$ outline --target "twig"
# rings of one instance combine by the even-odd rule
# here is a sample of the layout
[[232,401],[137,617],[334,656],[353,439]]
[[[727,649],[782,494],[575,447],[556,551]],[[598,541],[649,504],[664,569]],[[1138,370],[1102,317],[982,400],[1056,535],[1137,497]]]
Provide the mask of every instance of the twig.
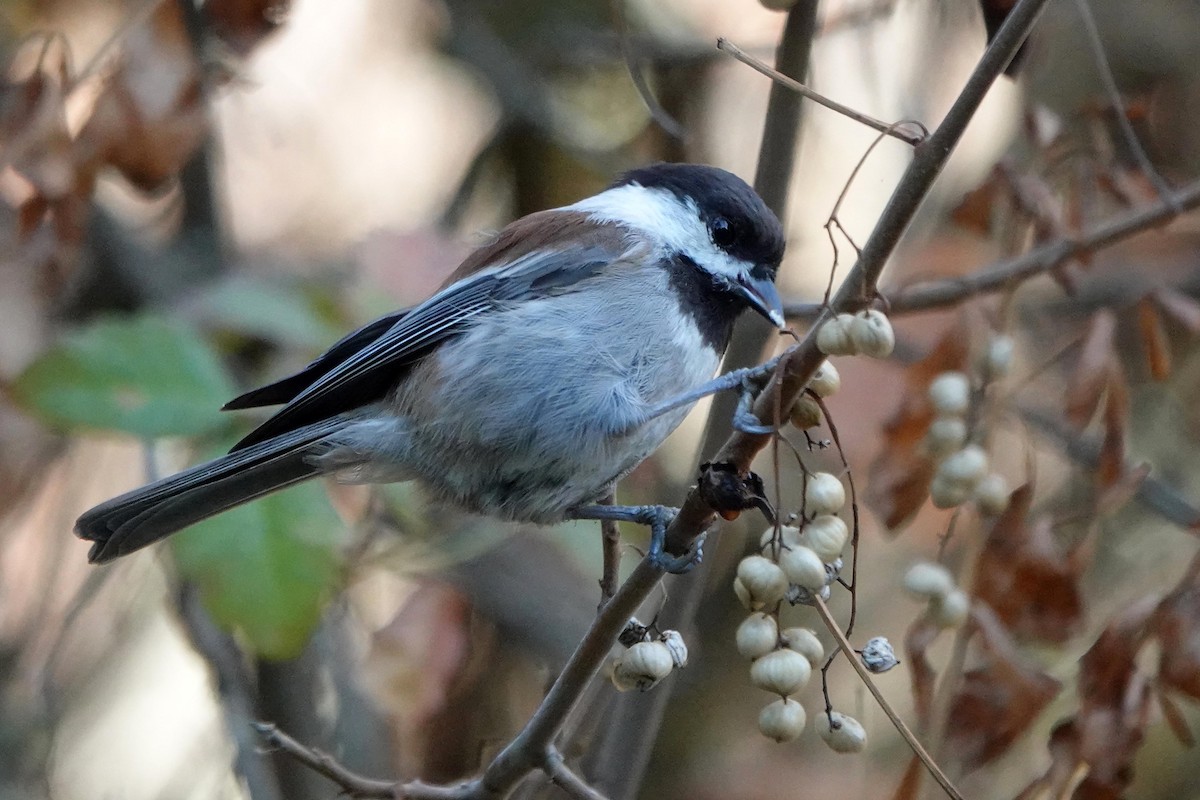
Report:
[[949,797],[955,800],[963,800],[963,797],[884,697],[874,682],[869,672],[857,657],[853,648],[836,622],[823,600],[814,596],[815,606],[826,627],[835,638],[841,651],[851,663],[863,682],[902,737]]
[[420,781],[400,782],[367,778],[352,772],[326,753],[307,747],[280,730],[273,724],[265,722],[254,722],[253,727],[268,744],[338,785],[346,795],[352,798],[378,798],[382,800],[468,800],[473,797],[473,782],[450,787],[433,786]]
[[245,782],[250,796],[256,800],[279,800],[284,797],[279,779],[270,762],[260,757],[256,739],[246,726],[255,719],[255,698],[252,680],[246,668],[244,656],[230,635],[220,630],[203,608],[196,589],[190,584],[183,584],[176,592],[176,605],[191,645],[210,667],[224,717],[223,721],[234,743],[234,772]]
[[[1048,271],[1077,256],[1089,251],[1098,250],[1172,220],[1178,213],[1200,207],[1200,181],[1195,181],[1149,207],[1115,216],[1071,239],[1061,239],[1045,244],[1017,257],[1001,261],[965,277],[925,281],[888,293],[890,314],[910,313],[946,307],[978,295],[1009,289],[1024,281]],[[786,303],[785,312],[789,317],[814,318],[820,315],[822,308],[818,303]]]
[[[602,575],[599,582],[601,594],[598,610],[603,608],[615,594],[619,577],[619,571],[621,554],[619,529],[616,520],[601,520],[602,553]],[[606,505],[615,505],[615,490],[610,490],[608,494],[599,503]]]
[[640,60],[634,52],[626,18],[625,9],[626,0],[612,0],[612,7],[620,48],[620,52],[635,88],[655,123],[667,134],[678,141],[684,141],[686,137],[686,129],[667,112],[658,101],[647,82]]
[[879,132],[897,139],[915,147],[925,141],[928,136],[928,130],[918,122],[911,122],[921,128],[921,134],[908,133],[899,127],[900,123],[890,125],[828,98],[818,93],[800,82],[777,71],[724,38],[719,38],[717,42],[718,48],[776,82],[815,102]]
[[590,786],[578,775],[566,765],[562,756],[557,750],[551,749],[547,755],[544,770],[551,780],[569,796],[575,800],[608,800],[605,796]]
[[[1087,41],[1121,133],[1140,168],[1164,202],[1170,202],[1173,196],[1170,187],[1156,170],[1137,136],[1128,117],[1124,100],[1117,85],[1093,14],[1090,7],[1088,0],[1075,0],[1075,4],[1082,22]],[[1179,213],[1182,209],[1175,206],[1174,213]]]
[[[1183,497],[1178,490],[1149,474],[1138,486],[1134,496],[1145,506],[1166,520],[1194,534],[1200,533],[1200,509]],[[1025,406],[1017,407],[1017,412],[1025,423],[1047,435],[1059,444],[1070,459],[1093,469],[1099,460],[1100,444],[1093,438],[1082,437],[1062,423],[1059,414]]]

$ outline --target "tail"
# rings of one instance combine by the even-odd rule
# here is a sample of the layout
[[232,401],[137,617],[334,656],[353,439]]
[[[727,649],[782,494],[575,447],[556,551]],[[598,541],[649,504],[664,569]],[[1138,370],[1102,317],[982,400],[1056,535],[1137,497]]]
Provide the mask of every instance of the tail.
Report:
[[105,502],[84,513],[76,522],[75,531],[79,537],[94,542],[88,557],[91,563],[105,563],[149,545],[183,528],[241,504],[315,476],[321,471],[309,461],[316,443],[345,424],[343,420],[330,419],[292,431],[170,476]]

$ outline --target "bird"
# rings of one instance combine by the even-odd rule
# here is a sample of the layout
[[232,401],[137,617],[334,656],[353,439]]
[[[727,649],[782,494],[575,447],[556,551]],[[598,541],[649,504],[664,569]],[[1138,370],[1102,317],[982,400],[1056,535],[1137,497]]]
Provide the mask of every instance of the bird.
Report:
[[729,171],[701,164],[657,163],[627,171],[603,191],[571,205],[532,213],[513,222],[471,253],[432,296],[420,304],[385,315],[347,335],[297,373],[228,401],[223,411],[281,406],[224,455],[101,503],[78,517],[74,532],[91,543],[89,562],[106,563],[159,541],[182,528],[285,487],[322,475],[357,484],[419,481],[437,502],[500,520],[550,525],[569,519],[619,519],[651,526],[653,554],[661,557],[665,528],[674,511],[662,506],[601,505],[615,484],[658,448],[700,396],[746,383],[744,370],[714,378],[737,316],[750,309],[783,330],[785,323],[775,280],[786,246],[781,222],[749,185]]

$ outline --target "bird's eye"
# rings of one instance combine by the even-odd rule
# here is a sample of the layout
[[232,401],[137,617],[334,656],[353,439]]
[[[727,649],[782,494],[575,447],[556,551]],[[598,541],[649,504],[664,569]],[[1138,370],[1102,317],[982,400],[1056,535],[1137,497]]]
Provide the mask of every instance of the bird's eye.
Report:
[[732,245],[736,238],[736,232],[732,223],[727,219],[723,217],[718,217],[710,223],[710,231],[713,242],[719,247],[726,248]]

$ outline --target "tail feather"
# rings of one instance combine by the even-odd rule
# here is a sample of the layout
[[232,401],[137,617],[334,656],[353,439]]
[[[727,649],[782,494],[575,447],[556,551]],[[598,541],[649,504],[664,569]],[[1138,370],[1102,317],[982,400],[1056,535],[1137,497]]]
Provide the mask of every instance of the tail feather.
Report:
[[320,472],[309,460],[314,444],[343,425],[342,420],[328,420],[282,435],[167,477],[103,503],[84,513],[76,522],[75,531],[79,537],[94,542],[88,556],[91,563],[105,563],[149,545],[183,528],[241,504],[315,476]]

